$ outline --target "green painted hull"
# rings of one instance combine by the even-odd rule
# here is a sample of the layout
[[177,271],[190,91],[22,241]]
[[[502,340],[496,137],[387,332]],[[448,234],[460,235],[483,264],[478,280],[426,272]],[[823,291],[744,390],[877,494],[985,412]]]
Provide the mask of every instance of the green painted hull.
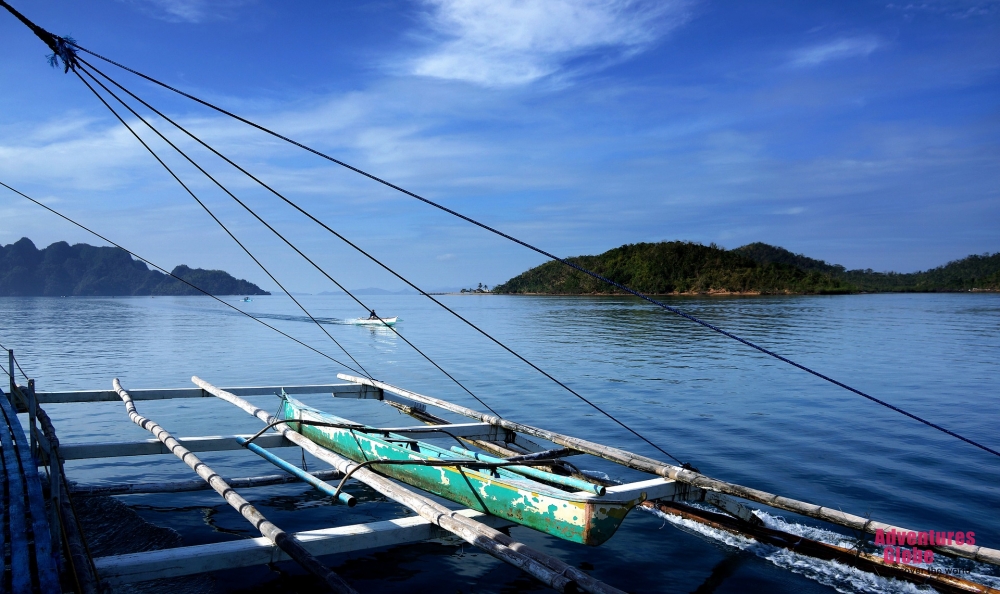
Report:
[[[514,522],[570,541],[591,545],[600,545],[613,535],[627,514],[642,499],[624,500],[609,497],[596,497],[567,492],[502,469],[497,469],[498,476],[465,468],[388,465],[373,468],[380,473],[470,508],[508,519]],[[394,460],[462,458],[447,450],[422,442],[417,442],[417,450],[387,442],[375,434],[366,434],[343,429],[290,424],[291,428],[318,444],[356,462],[375,459],[390,459]],[[341,423],[351,422],[308,406],[287,396],[282,402],[281,418]],[[389,438],[401,438],[397,434]]]

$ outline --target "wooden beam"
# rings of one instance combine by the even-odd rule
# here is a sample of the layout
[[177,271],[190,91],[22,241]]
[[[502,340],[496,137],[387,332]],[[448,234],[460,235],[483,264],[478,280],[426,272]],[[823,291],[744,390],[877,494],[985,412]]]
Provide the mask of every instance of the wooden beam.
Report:
[[182,445],[164,429],[153,421],[142,416],[138,413],[130,396],[121,386],[119,381],[116,377],[111,384],[124,403],[131,421],[155,435],[175,455],[203,479],[210,484],[219,495],[257,529],[269,541],[286,553],[307,571],[322,580],[329,589],[338,594],[358,594],[345,580],[321,563],[286,532],[269,521],[251,504],[234,490],[216,473]]
[[[288,560],[287,556],[265,537],[224,542],[96,558],[94,563],[102,580],[112,585],[259,565]],[[302,532],[291,535],[309,552],[316,556],[339,554],[375,548],[412,543],[447,536],[448,532],[418,516]],[[506,520],[471,510],[463,510],[456,513],[496,528],[503,528],[514,524]]]
[[[678,483],[672,479],[656,478],[655,479],[607,487],[605,497],[612,497],[616,499],[635,499],[642,497],[646,500],[673,498],[678,491]],[[593,493],[586,491],[581,491],[574,494],[580,496],[600,498]]]
[[[340,373],[339,379],[377,388],[413,402],[433,406],[480,421],[490,423],[506,429],[544,439],[565,447],[603,458],[631,468],[683,482],[703,489],[733,496],[850,528],[874,534],[878,530],[902,532],[906,533],[912,530],[822,506],[715,479],[694,471],[613,447],[496,417],[436,398],[420,394],[378,381]],[[966,558],[994,565],[1000,565],[1000,550],[974,545],[958,544],[932,547],[936,551],[953,556]]]
[[[495,557],[524,571],[544,584],[560,592],[580,590],[593,594],[625,594],[620,591],[557,559],[512,540],[509,536],[484,524],[459,515],[434,500],[416,493],[365,468],[354,468],[359,465],[318,445],[284,425],[274,427],[294,443],[339,470],[352,473],[353,477],[393,500],[405,505],[426,519]],[[197,386],[234,405],[269,425],[273,418],[269,412],[239,397],[219,389],[195,376],[191,379]]]
[[[240,396],[279,395],[282,389],[289,395],[324,394],[332,393],[336,396],[358,394],[365,391],[372,392],[372,388],[359,386],[355,384],[325,384],[317,385],[269,386],[225,388],[229,392]],[[37,392],[36,396],[38,404],[56,404],[81,402],[120,401],[118,395],[112,390]],[[156,400],[180,398],[193,398],[212,397],[210,394],[198,388],[173,388],[169,389],[144,389],[130,390],[134,400]]]
[[[172,452],[157,439],[126,442],[69,443],[60,445],[59,453],[62,460],[72,460],[167,454]],[[191,452],[238,450],[243,448],[235,438],[240,437],[246,439],[252,435],[241,435],[239,436],[207,436],[178,438],[181,444]],[[292,443],[279,434],[272,433],[259,436],[254,442],[265,448],[292,447]]]

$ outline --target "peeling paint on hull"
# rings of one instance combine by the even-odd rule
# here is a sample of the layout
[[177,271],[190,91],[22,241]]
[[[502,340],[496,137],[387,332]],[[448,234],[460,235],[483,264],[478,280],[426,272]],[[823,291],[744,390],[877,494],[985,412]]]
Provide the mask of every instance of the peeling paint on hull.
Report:
[[[597,546],[610,538],[633,507],[641,502],[642,498],[627,500],[604,497],[582,496],[557,489],[502,469],[497,469],[497,476],[465,468],[390,465],[372,468],[382,474],[455,502],[573,542]],[[424,442],[417,442],[419,452],[387,442],[373,435],[342,429],[290,424],[291,428],[318,444],[357,462],[375,459],[395,460],[457,458],[455,454]],[[283,418],[342,423],[351,422],[286,397],[280,411]]]

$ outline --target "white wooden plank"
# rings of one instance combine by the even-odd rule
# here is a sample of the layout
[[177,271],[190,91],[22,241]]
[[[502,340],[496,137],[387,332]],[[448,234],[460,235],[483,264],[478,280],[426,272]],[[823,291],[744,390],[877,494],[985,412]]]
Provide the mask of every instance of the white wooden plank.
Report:
[[[288,560],[286,555],[264,537],[97,558],[93,562],[102,580],[112,585],[195,574],[264,564]],[[308,552],[316,556],[336,554],[423,541],[444,536],[448,533],[419,516],[295,533],[295,537]],[[496,528],[511,526],[512,522],[471,510],[462,510],[455,513]]]
[[[224,389],[239,396],[274,395],[280,394],[282,388],[289,395],[322,394],[332,393],[336,396],[358,394],[366,390],[370,392],[374,389],[356,384],[323,384],[317,385],[238,387]],[[81,391],[36,392],[38,404],[53,404],[79,402],[120,401],[120,397],[112,390],[90,390]],[[171,388],[169,389],[138,389],[129,391],[135,401],[144,400],[155,400],[179,398],[191,398],[212,397],[210,394],[198,388]]]
[[[640,498],[647,500],[673,497],[678,489],[676,480],[663,478],[657,478],[643,481],[608,487],[604,498],[611,498],[615,500],[630,500]],[[582,491],[573,494],[574,495],[593,498],[601,498],[593,493]],[[689,488],[685,485],[681,486]]]
[[[61,444],[59,450],[60,456],[65,460],[72,460],[165,454],[172,453],[158,439],[127,442],[71,443]],[[239,450],[243,447],[236,441],[236,437],[247,439],[252,435],[240,435],[240,436],[205,436],[178,438],[181,444],[192,452]],[[293,447],[292,443],[278,433],[270,433],[259,436],[254,442],[264,448]]]

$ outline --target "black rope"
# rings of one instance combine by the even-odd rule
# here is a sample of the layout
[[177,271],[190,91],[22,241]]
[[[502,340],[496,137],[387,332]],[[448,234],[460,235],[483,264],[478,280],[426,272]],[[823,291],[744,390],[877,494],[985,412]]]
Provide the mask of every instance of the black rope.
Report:
[[21,372],[24,378],[26,382],[30,379],[20,365],[18,360],[16,356],[15,356],[13,360],[15,365],[20,372]]
[[87,232],[121,250],[150,266],[230,308],[242,315],[253,320],[304,347],[337,364],[356,373],[362,373],[350,366],[313,347],[214,295],[160,266],[146,259],[80,223],[0,181],[0,185]]
[[[303,425],[330,428],[346,429],[352,432],[381,434],[386,441],[391,432],[399,428],[380,428],[350,423],[336,423],[298,419],[278,419],[271,422],[257,433],[244,441],[243,448],[264,434],[269,429],[282,424],[292,424],[297,423]],[[423,433],[442,433],[452,438],[462,447],[466,446],[457,435],[440,427],[428,426],[429,427],[406,428],[406,432]],[[534,458],[542,457],[545,452],[540,452]],[[407,439],[406,441],[416,443],[416,440]],[[571,450],[565,451],[576,453]]]
[[[112,113],[182,187],[237,244],[281,289],[351,360],[361,369],[363,374],[370,379],[373,377],[365,369],[326,329],[271,273],[204,203],[127,123],[101,95],[80,75],[78,71],[74,69],[74,73],[87,87]],[[168,143],[180,152],[171,142],[161,135]],[[141,117],[141,121],[146,122]]]
[[[345,243],[453,315],[505,350],[596,410],[646,443],[683,466],[689,466],[606,411],[524,357],[452,309],[447,306],[345,237],[301,207],[222,155],[176,124],[173,124],[214,153],[222,158],[278,197]],[[147,104],[105,74],[81,59],[83,63],[144,104]],[[499,417],[496,412],[484,402],[466,389],[474,398]],[[447,375],[451,376],[435,363],[438,368]],[[157,111],[161,117],[167,117]]]
[[[59,49],[69,46],[78,49],[174,92],[332,162],[493,233],[660,307],[665,310],[687,319],[739,342],[849,391],[988,452],[1000,457],[999,452],[879,399],[740,337],[619,283],[539,248],[367,172],[309,147],[212,104],[85,48],[71,39],[55,36],[37,26],[1,0],[0,4],[6,8],[40,37],[53,51],[64,59],[66,72],[73,68],[78,57],[73,51],[64,56]],[[658,450],[679,462],[678,460],[557,380],[518,355],[510,351],[524,361]],[[420,292],[446,309],[451,310],[421,290]],[[476,327],[456,313],[451,312],[472,327]],[[395,275],[412,287],[419,289],[398,275]],[[485,335],[495,342],[500,343],[480,330]]]
[[[143,118],[130,106],[85,68],[78,66],[78,70],[84,73],[121,104],[155,133],[269,230],[366,310],[370,311],[369,307],[303,252],[282,234],[235,195],[165,136],[147,120]],[[88,63],[87,65],[120,89],[199,143],[268,189],[271,188],[243,169],[186,129],[93,66]],[[482,405],[499,418],[500,414],[406,338],[400,332],[380,318],[383,326],[389,329],[407,344]],[[300,308],[305,309],[299,304]]]
[[[642,293],[501,231],[356,167],[328,155],[224,109],[87,49],[73,42],[73,46],[78,49],[146,80],[302,149],[463,220],[603,282],[679,316],[725,336],[846,390],[999,457],[999,452],[866,393],[752,342]],[[657,446],[641,438],[660,450]]]
[[75,43],[73,39],[68,37],[64,38],[55,35],[36,25],[11,6],[7,2],[0,0],[0,6],[5,8],[40,38],[53,52],[48,58],[49,64],[55,68],[62,60],[65,73],[77,66],[77,55],[73,47]]
[[455,467],[460,473],[463,467],[473,470],[492,469],[514,466],[550,466],[558,461],[545,459],[515,462],[482,462],[474,460],[440,459],[410,459],[406,460],[396,459],[371,459],[359,463],[348,471],[341,480],[331,497],[338,497],[346,483],[356,471],[369,466],[378,465],[412,465],[434,467]]
[[[25,378],[26,382],[29,378],[21,367],[15,355],[12,359],[17,369],[21,371],[22,375]],[[0,369],[3,369],[4,373],[9,376],[13,374],[13,369],[9,372],[4,368],[0,365]],[[1,344],[0,345],[0,350],[7,351],[9,350]],[[3,0],[0,0],[1,4]],[[2,185],[1,181],[0,185]]]
[[[527,364],[595,409],[645,442],[683,466],[688,467],[688,465],[683,463],[664,449],[649,440],[612,415],[573,390],[514,351],[449,308],[369,254],[302,209],[292,202],[281,196],[281,198],[301,212],[358,251],[425,296],[430,299],[449,312]],[[59,38],[76,48],[131,72],[159,85],[181,94],[189,98],[228,115],[302,148],[373,179],[431,204],[433,203],[388,182],[321,153],[251,122],[213,105],[176,89],[152,78],[130,69],[101,55],[91,52],[80,46],[72,39]],[[168,171],[201,205],[201,202],[159,158],[142,140],[107,103],[86,81],[73,67],[74,72],[81,80],[116,116]],[[21,21],[30,26],[38,35],[40,30],[51,38],[57,37],[36,26],[24,17],[5,4]],[[67,71],[76,64],[67,63]],[[214,220],[215,216],[202,205]],[[221,222],[216,220],[229,234],[229,232]],[[495,413],[491,408],[476,397],[485,406]],[[250,252],[244,248],[247,253],[256,261]],[[230,233],[235,241],[240,242]],[[72,58],[76,59],[75,53]]]

